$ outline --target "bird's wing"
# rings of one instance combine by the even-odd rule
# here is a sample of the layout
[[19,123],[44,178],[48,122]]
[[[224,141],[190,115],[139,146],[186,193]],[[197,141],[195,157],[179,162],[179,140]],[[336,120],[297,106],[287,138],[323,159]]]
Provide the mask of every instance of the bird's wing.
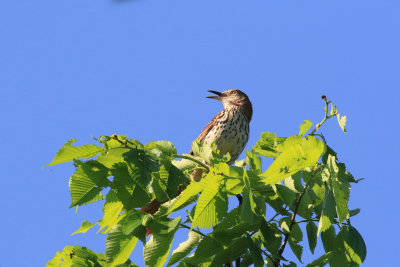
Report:
[[[196,140],[200,142],[202,142],[206,139],[205,138],[211,130],[212,128],[216,126],[216,121],[220,120],[225,114],[225,110],[223,110],[217,114],[203,130],[200,134]],[[190,155],[194,155],[192,148],[189,153]]]

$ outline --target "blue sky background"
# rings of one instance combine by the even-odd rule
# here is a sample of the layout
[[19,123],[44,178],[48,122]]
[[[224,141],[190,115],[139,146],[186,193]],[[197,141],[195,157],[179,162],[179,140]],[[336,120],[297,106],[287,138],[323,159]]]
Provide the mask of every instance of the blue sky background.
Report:
[[[323,126],[322,132],[354,177],[367,179],[352,187],[350,208],[361,208],[361,213],[351,221],[365,238],[368,251],[365,266],[393,266],[398,250],[398,190],[400,183],[397,170],[398,158],[400,59],[400,2],[395,0],[375,1],[364,0],[344,1],[260,1],[219,0],[187,1],[182,0],[90,1],[84,0],[50,1],[0,1],[0,107],[2,151],[0,158],[2,173],[0,200],[0,266],[42,266],[66,245],[80,244],[98,252],[104,252],[104,236],[97,235],[93,230],[84,235],[71,235],[85,218],[91,221],[99,219],[100,205],[82,207],[77,214],[69,206],[68,178],[73,172],[72,164],[43,168],[68,139],[77,138],[79,144],[92,142],[91,135],[126,134],[143,142],[165,139],[173,142],[181,154],[189,151],[191,142],[208,122],[222,107],[220,103],[206,98],[208,90],[241,89],[248,94],[253,103],[254,111],[248,148],[252,147],[263,131],[275,132],[281,136],[296,134],[304,118],[316,122],[321,121],[323,104],[319,95],[326,94],[348,118],[348,134],[343,134],[333,119]],[[133,262],[143,266],[141,247],[137,247],[132,256]],[[309,252],[304,255],[304,264],[313,260]],[[177,243],[187,238],[184,233],[177,239]],[[293,259],[287,248],[285,256]]]

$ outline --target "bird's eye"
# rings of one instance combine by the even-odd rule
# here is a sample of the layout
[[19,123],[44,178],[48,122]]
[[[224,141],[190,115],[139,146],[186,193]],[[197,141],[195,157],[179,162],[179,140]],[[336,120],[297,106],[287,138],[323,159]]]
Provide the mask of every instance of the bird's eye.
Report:
[[236,94],[236,91],[231,91],[230,94],[232,95]]

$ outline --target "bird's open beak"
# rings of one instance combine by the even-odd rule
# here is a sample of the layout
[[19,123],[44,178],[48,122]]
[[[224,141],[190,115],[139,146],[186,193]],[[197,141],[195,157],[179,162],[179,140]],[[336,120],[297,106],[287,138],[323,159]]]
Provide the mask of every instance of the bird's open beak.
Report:
[[218,96],[208,96],[207,98],[215,99],[220,100],[223,95],[221,92],[210,90],[208,90],[208,92],[216,94]]

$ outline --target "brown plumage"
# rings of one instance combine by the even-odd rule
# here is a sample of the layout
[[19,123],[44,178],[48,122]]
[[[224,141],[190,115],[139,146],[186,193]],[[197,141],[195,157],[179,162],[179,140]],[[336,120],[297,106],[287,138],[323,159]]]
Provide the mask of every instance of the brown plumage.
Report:
[[[198,137],[197,140],[208,144],[215,143],[215,148],[223,154],[230,154],[231,158],[228,164],[234,163],[243,150],[249,138],[249,124],[251,120],[253,111],[252,109],[252,105],[247,95],[238,89],[231,89],[223,92],[209,91],[217,96],[209,96],[208,98],[219,100],[225,108],[215,116],[211,121],[203,130]],[[153,214],[157,211],[162,203],[155,199],[140,210]],[[196,170],[192,173],[192,177],[197,181],[201,178],[202,171],[196,172]],[[189,153],[193,155],[192,149]],[[178,195],[180,194],[181,190],[179,190]]]
[[[252,110],[252,105],[247,95],[238,89],[231,89],[221,93],[214,91],[208,91],[218,95],[207,97],[209,98],[216,99],[222,102],[224,109],[215,116],[211,121],[203,130],[197,139],[198,141],[210,144],[215,141],[216,149],[219,150],[223,155],[228,153],[232,156],[229,164],[232,164],[239,156],[247,143],[249,136],[249,124],[251,120],[253,111]],[[193,154],[192,149],[189,154]]]

